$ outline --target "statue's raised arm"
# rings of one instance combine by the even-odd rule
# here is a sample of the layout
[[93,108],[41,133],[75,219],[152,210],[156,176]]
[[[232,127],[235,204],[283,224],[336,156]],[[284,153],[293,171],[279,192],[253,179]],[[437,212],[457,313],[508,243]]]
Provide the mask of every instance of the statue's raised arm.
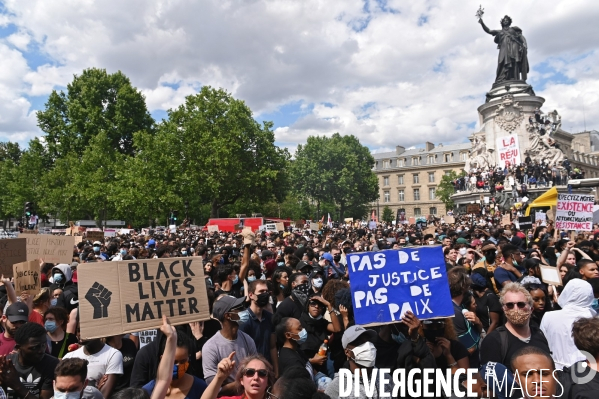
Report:
[[481,25],[484,31],[489,34],[494,36],[497,35],[498,32],[494,30],[489,29],[484,23],[481,17],[478,21]]

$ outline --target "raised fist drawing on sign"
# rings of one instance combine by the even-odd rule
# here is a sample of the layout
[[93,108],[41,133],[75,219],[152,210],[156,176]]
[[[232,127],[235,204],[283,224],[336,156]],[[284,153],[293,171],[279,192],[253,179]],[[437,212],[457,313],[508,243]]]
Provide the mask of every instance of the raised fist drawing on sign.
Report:
[[107,309],[111,301],[112,292],[107,289],[102,285],[97,282],[96,281],[88,291],[85,297],[90,303],[94,309],[93,315],[93,319],[108,317]]

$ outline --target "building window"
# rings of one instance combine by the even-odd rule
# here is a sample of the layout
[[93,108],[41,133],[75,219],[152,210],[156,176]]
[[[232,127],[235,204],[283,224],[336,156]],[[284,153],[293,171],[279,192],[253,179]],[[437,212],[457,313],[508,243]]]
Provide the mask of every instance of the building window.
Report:
[[433,155],[429,155],[428,158],[428,164],[432,164],[435,163],[435,156]]
[[419,201],[420,199],[420,193],[419,189],[414,189],[414,201]]
[[417,174],[413,174],[413,183],[415,184],[419,184],[419,175]]
[[447,170],[445,171],[444,172],[445,176],[449,176],[451,173],[452,172]]
[[433,207],[429,208],[429,214],[432,215],[436,215],[437,213],[437,209],[436,207]]
[[446,153],[448,154],[444,154],[444,161],[447,162],[452,162],[453,158],[451,153]]
[[434,183],[435,181],[435,176],[434,172],[429,172],[428,175],[428,182],[430,183]]
[[405,195],[404,190],[398,190],[398,201],[401,202],[405,201]]
[[413,159],[412,157],[412,165],[414,166],[419,165],[419,159],[418,157],[414,157]]
[[436,199],[435,194],[436,194],[435,192],[435,188],[429,188],[429,200],[434,200]]
[[414,215],[417,216],[421,216],[421,208],[414,208]]
[[389,176],[385,176],[384,178],[383,176],[383,185],[385,186],[389,186]]
[[404,165],[404,159],[398,159],[397,162],[397,166],[399,167],[403,167]]
[[384,201],[385,203],[389,203],[390,201],[390,195],[389,191],[385,191],[384,194]]
[[468,157],[468,153],[464,152],[460,153],[460,160],[462,161],[466,161]]
[[398,185],[404,185],[404,175],[398,175]]
[[383,168],[386,169],[384,168],[389,168],[390,166],[390,161],[388,160],[383,160]]

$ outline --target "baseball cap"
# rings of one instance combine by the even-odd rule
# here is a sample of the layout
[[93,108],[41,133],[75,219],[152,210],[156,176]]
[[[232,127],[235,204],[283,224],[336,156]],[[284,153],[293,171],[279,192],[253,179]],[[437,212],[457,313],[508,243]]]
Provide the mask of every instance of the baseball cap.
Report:
[[103,244],[99,241],[94,241],[93,244],[94,246],[99,245],[101,246]]
[[471,242],[471,247],[476,247],[477,245],[481,245],[482,243],[482,241],[478,239],[476,239]]
[[213,317],[221,321],[224,319],[224,315],[232,310],[237,308],[241,306],[245,301],[245,297],[240,298],[236,298],[232,296],[224,296],[216,301],[213,306]]
[[463,244],[470,245],[469,241],[465,238],[461,237],[456,240],[457,245],[458,244]]
[[150,239],[147,244],[149,246],[157,244],[155,243],[157,242],[153,239]]
[[27,322],[29,317],[29,309],[27,305],[21,302],[15,302],[8,307],[5,313],[8,319],[11,323],[20,322]]
[[327,252],[322,255],[322,259],[328,260],[330,264],[334,264],[334,260],[332,254],[328,252]]
[[348,345],[358,339],[361,335],[366,334],[369,341],[373,341],[377,338],[377,333],[373,330],[368,330],[358,325],[353,325],[355,326],[348,327],[345,331],[342,337],[342,345],[345,350]]
[[272,256],[275,254],[272,251],[268,250],[263,250],[261,253],[261,257],[264,261],[267,257]]

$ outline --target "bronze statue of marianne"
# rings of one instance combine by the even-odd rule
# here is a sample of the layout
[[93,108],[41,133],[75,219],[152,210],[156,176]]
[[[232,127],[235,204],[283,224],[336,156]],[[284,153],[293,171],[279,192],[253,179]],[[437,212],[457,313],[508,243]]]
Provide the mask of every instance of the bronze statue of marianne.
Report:
[[499,53],[496,79],[496,83],[508,80],[519,80],[526,81],[529,70],[529,66],[527,56],[527,44],[520,28],[516,27],[511,27],[512,19],[507,15],[500,21],[502,26],[501,30],[490,30],[484,23],[481,16],[478,20],[484,31],[495,37],[494,40],[498,45]]

